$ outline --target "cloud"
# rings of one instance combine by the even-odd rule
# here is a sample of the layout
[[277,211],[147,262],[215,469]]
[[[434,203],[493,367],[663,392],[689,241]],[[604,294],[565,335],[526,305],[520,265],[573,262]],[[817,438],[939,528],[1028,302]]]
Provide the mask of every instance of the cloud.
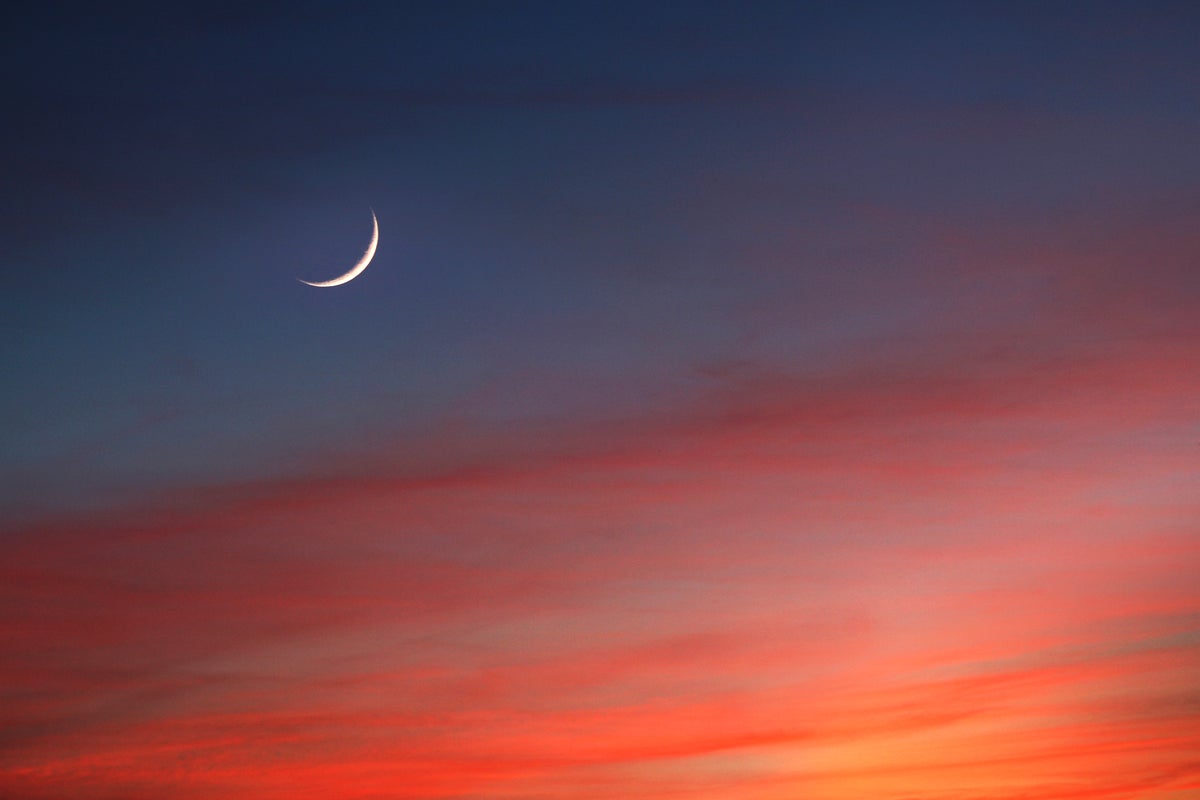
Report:
[[[712,374],[709,393],[666,411],[610,422],[466,424],[399,447],[364,445],[365,456],[314,466],[308,476],[213,486],[182,486],[130,507],[43,520],[7,531],[0,568],[4,755],[0,784],[11,797],[37,797],[46,787],[84,797],[114,791],[172,793],[181,780],[205,792],[283,796],[303,785],[353,796],[526,796],[568,785],[582,798],[618,795],[625,780],[741,796],[799,791],[828,799],[903,785],[926,797],[986,796],[986,785],[1011,786],[1004,798],[1051,796],[1090,771],[1097,792],[1184,785],[1198,746],[1182,720],[1197,654],[1188,633],[1197,604],[1197,508],[1180,479],[1195,456],[1182,440],[1197,352],[1181,343],[1171,348],[1128,349],[1064,360],[1025,355],[980,361],[955,352],[912,369],[788,375],[749,366]],[[705,778],[681,778],[683,763]]]

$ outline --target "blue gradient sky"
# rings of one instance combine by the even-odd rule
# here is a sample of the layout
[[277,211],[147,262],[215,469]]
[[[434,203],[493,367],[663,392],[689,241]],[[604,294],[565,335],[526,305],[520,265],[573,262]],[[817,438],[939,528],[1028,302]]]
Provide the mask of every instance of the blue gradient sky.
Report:
[[[255,11],[174,11],[154,6],[106,17],[48,12],[16,23],[6,45],[16,124],[5,133],[10,179],[5,190],[5,373],[21,377],[5,398],[7,506],[12,509],[52,495],[79,500],[179,474],[219,481],[230,464],[284,465],[365,431],[430,426],[487,393],[489,413],[520,415],[629,410],[690,386],[708,365],[744,361],[800,370],[828,368],[843,347],[915,328],[932,337],[1033,316],[1043,288],[1003,263],[1005,250],[1037,247],[1053,236],[1101,238],[1109,218],[1194,201],[1195,16],[1178,7],[1074,6],[974,9],[944,6],[733,4],[623,8],[545,4],[512,9],[490,6],[408,7],[259,6]],[[313,292],[290,279],[328,277],[353,261],[369,234],[368,204],[381,215],[381,248],[369,277],[339,293]],[[995,291],[1014,297],[997,309]]]

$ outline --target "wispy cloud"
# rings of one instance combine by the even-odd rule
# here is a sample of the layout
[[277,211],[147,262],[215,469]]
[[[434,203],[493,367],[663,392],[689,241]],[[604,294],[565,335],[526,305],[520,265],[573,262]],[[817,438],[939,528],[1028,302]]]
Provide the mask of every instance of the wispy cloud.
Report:
[[370,471],[211,487],[183,487],[133,508],[55,520],[7,532],[3,576],[4,787],[25,797],[50,786],[97,798],[114,789],[174,793],[178,782],[265,797],[334,789],[344,796],[471,797],[485,785],[522,797],[571,788],[566,796],[613,797],[629,769],[662,788],[740,796],[1071,797],[1087,779],[1095,797],[1183,789],[1195,783],[1194,691],[1196,582],[1200,561],[1195,500],[1180,479],[1195,455],[1175,437],[1188,423],[1177,397],[1195,382],[1197,351],[1177,346],[1075,359],[930,362],[926,370],[813,378],[743,370],[720,380],[707,397],[666,413],[585,428],[458,431],[470,443],[416,443],[386,465],[375,446]]

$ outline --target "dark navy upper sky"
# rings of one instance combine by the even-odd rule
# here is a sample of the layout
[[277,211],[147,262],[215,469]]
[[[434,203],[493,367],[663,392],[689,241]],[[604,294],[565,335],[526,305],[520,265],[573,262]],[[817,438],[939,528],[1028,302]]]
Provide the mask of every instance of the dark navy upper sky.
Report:
[[[1097,252],[1125,246],[1103,238],[1121,225],[1165,225],[1168,241],[1196,209],[1199,15],[1189,3],[890,4],[886,3],[150,4],[7,11],[2,55],[8,113],[3,127],[0,244],[7,289],[0,298],[4,508],[21,513],[61,502],[86,505],[182,479],[219,482],[248,474],[306,472],[339,455],[342,441],[397,440],[458,422],[625,416],[704,391],[732,370],[833,371],[864,354],[886,361],[914,337],[953,343],[991,329],[1034,331],[1048,298],[1094,291],[1031,266],[1030,258],[1080,242]],[[356,283],[318,292],[293,280],[331,278],[354,262],[369,236],[369,207],[378,213],[382,237],[374,264]],[[1158,258],[1132,296],[1195,297],[1193,272]],[[1104,293],[1133,279],[1122,269],[1099,270]]]

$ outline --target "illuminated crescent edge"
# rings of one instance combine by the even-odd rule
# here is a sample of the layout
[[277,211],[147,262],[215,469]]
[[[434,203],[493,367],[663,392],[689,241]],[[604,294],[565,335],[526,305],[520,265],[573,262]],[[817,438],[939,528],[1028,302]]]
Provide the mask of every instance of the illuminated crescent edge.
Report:
[[298,278],[297,280],[310,286],[324,288],[338,286],[349,282],[362,273],[367,267],[375,254],[378,242],[379,232],[377,219],[372,208],[373,232],[371,240],[360,260],[346,273],[331,280],[319,282],[310,282]]

